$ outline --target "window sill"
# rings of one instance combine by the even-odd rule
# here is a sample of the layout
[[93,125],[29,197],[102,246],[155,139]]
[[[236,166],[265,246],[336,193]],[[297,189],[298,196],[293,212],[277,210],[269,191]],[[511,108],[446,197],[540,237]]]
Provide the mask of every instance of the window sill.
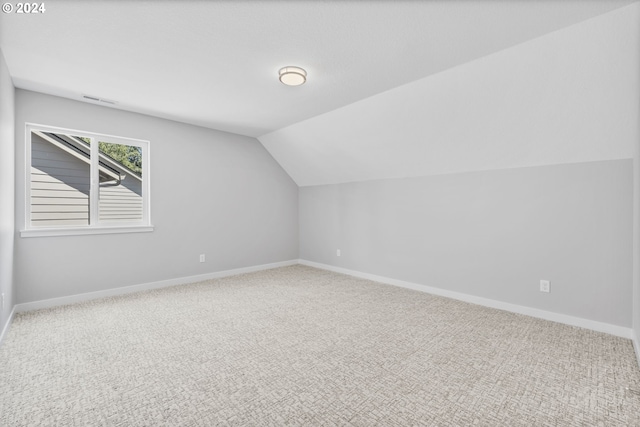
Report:
[[20,237],[39,237],[62,236],[88,235],[107,234],[134,233],[152,232],[155,229],[153,225],[138,225],[134,226],[113,226],[91,227],[48,228],[39,228],[20,230]]

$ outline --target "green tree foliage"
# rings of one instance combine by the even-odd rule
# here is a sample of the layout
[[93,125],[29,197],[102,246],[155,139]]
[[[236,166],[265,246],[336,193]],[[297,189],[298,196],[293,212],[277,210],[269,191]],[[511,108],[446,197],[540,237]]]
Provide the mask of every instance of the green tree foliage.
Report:
[[79,139],[83,141],[88,144],[90,144],[90,142],[91,142],[89,138],[85,137],[75,136],[73,136],[74,138]]
[[141,176],[142,170],[142,153],[140,147],[102,142],[99,142],[99,149],[101,153],[107,156],[131,170]]

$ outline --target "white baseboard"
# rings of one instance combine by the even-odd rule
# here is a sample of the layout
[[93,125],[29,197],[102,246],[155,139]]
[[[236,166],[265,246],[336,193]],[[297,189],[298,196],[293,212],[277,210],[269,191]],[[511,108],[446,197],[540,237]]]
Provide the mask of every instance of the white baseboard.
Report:
[[2,345],[2,343],[8,331],[13,319],[16,312],[16,306],[14,305],[10,314],[1,332],[0,333],[0,345]]
[[[633,332],[631,328],[624,327],[542,310],[475,296],[453,291],[375,275],[333,266],[301,259],[300,264],[344,274],[378,282],[428,293],[488,307],[525,315],[605,333],[629,339],[633,339]],[[636,342],[636,353],[639,354],[638,342]]]
[[415,290],[484,306],[584,328],[625,338],[632,339],[640,367],[640,342],[634,337],[633,330],[629,328],[528,307],[470,295],[462,293],[404,281],[301,259],[299,259],[241,268],[159,281],[68,296],[18,304],[13,307],[11,314],[0,335],[0,345],[16,313],[70,304],[99,298],[122,295],[147,290],[156,289],[224,277],[293,265],[300,264],[387,284]]
[[185,284],[253,272],[298,264],[298,260],[285,261],[235,269],[171,279],[135,285],[73,295],[25,303],[18,304],[13,308],[17,313],[64,305],[106,297],[116,296],[126,294],[147,290],[156,289]]

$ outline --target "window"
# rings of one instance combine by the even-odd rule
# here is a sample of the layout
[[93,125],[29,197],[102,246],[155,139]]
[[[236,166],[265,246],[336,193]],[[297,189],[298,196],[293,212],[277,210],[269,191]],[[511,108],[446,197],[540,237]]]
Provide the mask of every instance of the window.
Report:
[[27,140],[26,215],[26,225],[21,235],[28,236],[80,234],[143,231],[151,231],[149,205],[149,142],[145,141],[29,124],[26,129]]

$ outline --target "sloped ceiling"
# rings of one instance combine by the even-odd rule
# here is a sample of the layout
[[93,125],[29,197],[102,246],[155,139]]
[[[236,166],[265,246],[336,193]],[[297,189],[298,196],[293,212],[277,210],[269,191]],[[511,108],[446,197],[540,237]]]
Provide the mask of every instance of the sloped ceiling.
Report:
[[[0,45],[16,87],[84,101],[83,94],[117,102],[107,107],[143,113],[258,138],[299,184],[304,185],[398,176],[400,168],[421,174],[451,156],[464,163],[459,154],[468,148],[444,137],[460,131],[448,125],[455,117],[473,122],[474,110],[488,106],[482,103],[462,104],[467,100],[456,91],[474,91],[467,75],[455,77],[458,68],[500,52],[518,48],[521,44],[637,2],[633,0],[552,0],[314,1],[84,1],[58,0],[46,3],[45,14],[0,14]],[[305,67],[310,77],[305,85],[296,88],[284,87],[277,79],[277,69],[290,64]],[[418,136],[429,136],[430,146],[402,145],[402,140],[415,141]],[[441,130],[425,130],[421,124],[433,122],[436,116],[442,123]],[[406,129],[405,137],[398,138],[397,129]],[[428,97],[433,104],[426,105],[421,101]],[[394,156],[389,147],[405,156]]]
[[639,137],[640,5],[635,4],[560,30],[522,44],[424,78],[260,137],[262,143],[300,186],[336,183],[553,164],[632,158]]

